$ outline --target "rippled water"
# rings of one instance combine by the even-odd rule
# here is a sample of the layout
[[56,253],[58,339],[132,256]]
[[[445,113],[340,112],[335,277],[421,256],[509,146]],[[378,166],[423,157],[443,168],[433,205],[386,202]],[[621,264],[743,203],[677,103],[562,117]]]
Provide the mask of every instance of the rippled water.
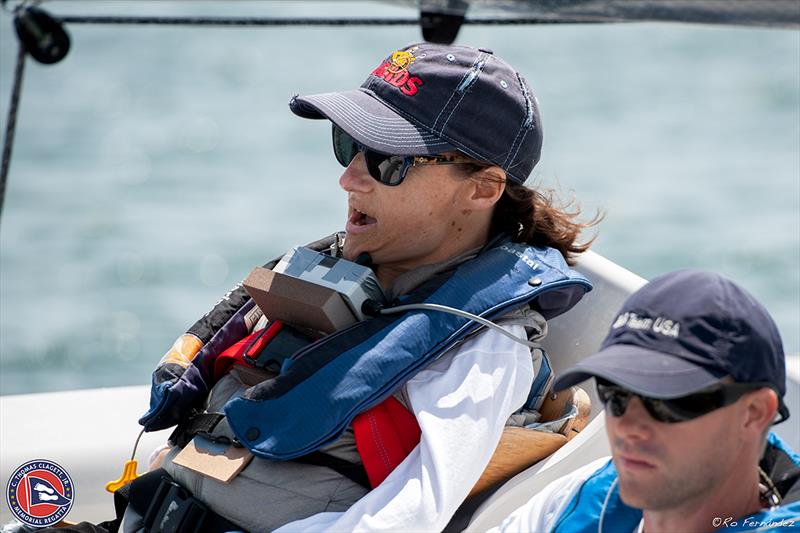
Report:
[[[327,126],[293,117],[285,106],[292,94],[355,88],[386,53],[420,38],[417,28],[194,29],[170,27],[70,25],[73,47],[65,62],[50,67],[28,62],[13,162],[0,230],[0,393],[13,393],[148,382],[150,370],[172,341],[257,263],[344,226],[344,196],[336,184],[340,169],[331,154]],[[544,154],[532,181],[575,196],[589,213],[599,208],[607,212],[594,249],[647,278],[684,265],[715,269],[743,283],[775,314],[788,352],[800,352],[800,34],[796,31],[648,24],[596,26],[464,28],[458,41],[492,49],[526,75],[541,103],[545,129]],[[275,15],[358,14],[413,16],[412,12],[386,5],[276,2],[175,3],[97,1],[43,4],[55,13],[94,13]],[[0,107],[4,128],[16,45],[9,14],[0,15]]]

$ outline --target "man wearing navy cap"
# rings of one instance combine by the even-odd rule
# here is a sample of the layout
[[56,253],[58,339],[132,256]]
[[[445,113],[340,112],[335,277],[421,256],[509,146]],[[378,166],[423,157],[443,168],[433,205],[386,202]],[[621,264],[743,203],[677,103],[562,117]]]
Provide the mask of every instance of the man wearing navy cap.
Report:
[[782,343],[775,324],[763,306],[738,285],[718,275],[698,270],[680,270],[655,279],[628,298],[611,326],[599,352],[562,374],[553,386],[560,391],[594,376],[599,397],[606,407],[605,425],[613,457],[600,459],[552,483],[500,524],[500,531],[581,531],[648,532],[705,531],[800,530],[800,457],[768,429],[790,416],[783,400],[785,389],[785,364]]

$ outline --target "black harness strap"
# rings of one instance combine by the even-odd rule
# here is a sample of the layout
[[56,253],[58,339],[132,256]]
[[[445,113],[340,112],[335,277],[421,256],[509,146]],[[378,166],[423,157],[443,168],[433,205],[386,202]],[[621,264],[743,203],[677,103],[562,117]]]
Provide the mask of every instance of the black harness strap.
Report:
[[[292,460],[299,463],[330,468],[341,475],[366,488],[371,489],[367,474],[362,464],[350,462],[324,453],[319,450],[305,456]],[[169,441],[182,448],[186,446],[196,435],[201,434],[207,436],[211,434],[220,421],[225,417],[221,413],[200,413],[189,418],[177,427],[169,437]],[[239,444],[232,441],[233,446]]]
[[[257,340],[256,338],[247,349],[244,354],[244,360],[253,366],[277,373],[281,370],[284,360],[290,357],[295,353],[315,340],[299,329],[284,323],[279,331],[263,348],[259,353],[252,353],[251,351]],[[261,331],[268,331],[268,327]]]
[[197,434],[211,434],[220,421],[225,417],[220,413],[200,413],[190,417],[177,426],[169,438],[170,442],[181,448],[185,447]]
[[305,464],[330,468],[341,475],[362,486],[370,490],[372,489],[366,471],[361,463],[353,463],[330,455],[319,451],[316,451],[306,455],[292,460],[294,462]]

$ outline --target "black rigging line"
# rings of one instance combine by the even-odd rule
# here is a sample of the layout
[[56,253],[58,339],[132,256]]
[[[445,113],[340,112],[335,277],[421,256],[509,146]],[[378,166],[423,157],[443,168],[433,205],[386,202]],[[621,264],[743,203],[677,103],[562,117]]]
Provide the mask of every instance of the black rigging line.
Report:
[[419,24],[419,19],[402,19],[398,18],[388,19],[360,18],[353,19],[341,18],[273,18],[251,17],[176,17],[154,16],[62,16],[56,17],[59,22],[70,24],[131,24],[154,25],[185,25],[208,26],[351,26],[390,25],[394,26]]
[[[61,16],[56,18],[59,22],[70,24],[127,24],[160,25],[233,26],[410,26],[419,26],[420,18],[273,18],[251,17],[172,17],[150,16]],[[477,18],[463,20],[464,25],[515,25],[625,22],[621,19],[563,18],[529,17],[512,19],[498,18]]]
[[17,59],[11,96],[2,154],[2,165],[0,168],[0,214],[1,216],[4,201],[7,179],[10,163],[15,130],[18,106],[20,98],[24,69],[26,51],[20,42],[18,50]]
[[[270,18],[236,17],[172,17],[150,16],[70,16],[52,17],[30,6],[26,12],[31,15],[35,12],[58,24],[108,24],[214,26],[222,27],[265,26],[409,26],[419,26],[423,21],[419,18]],[[38,60],[42,61],[34,49],[26,50],[26,45],[20,42],[2,153],[2,166],[0,170],[0,216],[1,218],[12,151],[17,115],[21,91],[26,53],[30,53]],[[574,18],[535,18],[529,17],[515,19],[489,18],[464,20],[462,24],[479,25],[517,25],[579,23],[622,22],[622,20]],[[26,1],[12,11],[18,16],[25,13]],[[59,59],[43,61],[48,63],[57,61],[66,54],[64,49]],[[3,9],[9,11],[6,5],[7,0],[0,0]],[[37,40],[43,36],[36,34]]]

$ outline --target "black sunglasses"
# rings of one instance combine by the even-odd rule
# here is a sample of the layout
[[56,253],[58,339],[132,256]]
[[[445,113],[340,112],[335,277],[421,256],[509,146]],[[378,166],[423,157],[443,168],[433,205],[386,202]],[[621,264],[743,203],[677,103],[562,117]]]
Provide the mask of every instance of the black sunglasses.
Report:
[[696,393],[678,398],[670,399],[655,399],[640,395],[601,379],[597,377],[597,390],[599,398],[610,415],[614,417],[619,417],[623,416],[632,397],[638,397],[652,418],[659,422],[670,423],[684,422],[707,414],[715,410],[732,404],[747,393],[765,387],[772,388],[771,384],[761,382],[747,383],[721,383]]
[[415,166],[441,164],[479,164],[474,160],[464,155],[440,156],[413,156],[389,155],[374,151],[360,144],[342,129],[333,124],[333,146],[335,155],[338,161],[342,166],[347,167],[360,151],[364,154],[366,165],[370,176],[380,183],[390,186],[396,186],[401,184],[405,178],[409,169]]

